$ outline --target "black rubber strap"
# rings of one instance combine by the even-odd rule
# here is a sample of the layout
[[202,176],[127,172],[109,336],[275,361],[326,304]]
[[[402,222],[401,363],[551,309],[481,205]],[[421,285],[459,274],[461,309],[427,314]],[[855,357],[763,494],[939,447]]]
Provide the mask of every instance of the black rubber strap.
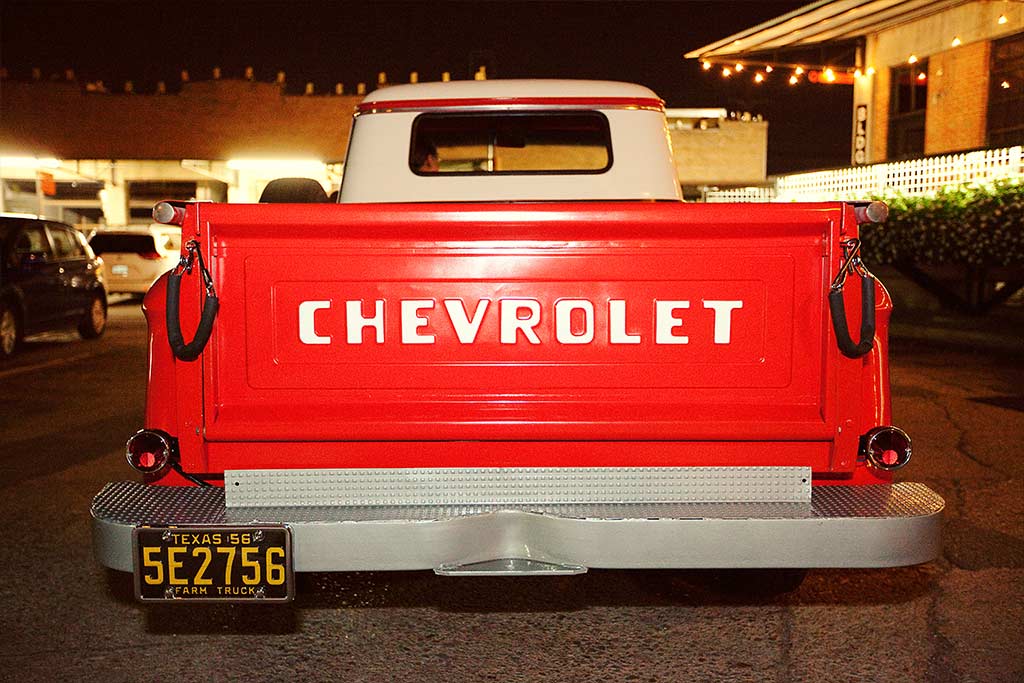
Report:
[[212,487],[211,483],[195,475],[185,472],[179,463],[175,462],[171,464],[171,468],[188,481],[200,487]]
[[842,288],[833,288],[829,295],[829,305],[833,327],[836,336],[838,348],[844,356],[855,359],[865,355],[872,349],[875,330],[875,283],[872,277],[857,273],[861,279],[862,301],[860,341],[855,344],[850,335],[844,307],[844,301]]
[[183,361],[190,362],[197,359],[208,342],[219,307],[219,300],[215,294],[208,293],[203,304],[200,322],[197,328],[195,336],[191,342],[185,344],[180,324],[180,290],[181,274],[174,272],[169,274],[167,285],[166,320],[168,342],[175,357]]

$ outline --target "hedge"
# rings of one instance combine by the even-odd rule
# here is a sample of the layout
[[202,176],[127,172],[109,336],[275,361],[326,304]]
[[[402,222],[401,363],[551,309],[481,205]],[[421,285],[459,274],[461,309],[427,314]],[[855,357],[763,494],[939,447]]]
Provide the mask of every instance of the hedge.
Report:
[[1024,267],[1024,182],[1003,180],[987,186],[966,185],[944,190],[933,196],[898,196],[878,197],[889,205],[889,217],[887,223],[862,226],[864,261],[876,265],[897,265],[912,264],[921,266],[955,264],[976,267]]

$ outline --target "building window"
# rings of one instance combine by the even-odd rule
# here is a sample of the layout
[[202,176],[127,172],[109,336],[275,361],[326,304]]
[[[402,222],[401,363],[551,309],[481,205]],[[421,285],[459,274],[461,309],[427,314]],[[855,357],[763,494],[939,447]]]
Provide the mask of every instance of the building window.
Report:
[[130,186],[131,199],[143,199],[157,201],[171,199],[188,201],[196,198],[197,182],[169,181],[131,181]]
[[923,156],[925,147],[925,120],[927,101],[928,60],[921,60],[915,63],[902,66],[891,69],[891,85],[887,158],[892,160]]
[[1006,147],[1024,143],[1024,32],[993,42],[991,53],[987,127],[988,147]]

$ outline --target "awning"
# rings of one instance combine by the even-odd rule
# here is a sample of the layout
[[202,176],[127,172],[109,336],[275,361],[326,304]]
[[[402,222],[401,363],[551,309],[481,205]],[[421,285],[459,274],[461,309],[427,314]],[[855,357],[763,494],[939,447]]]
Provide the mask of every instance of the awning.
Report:
[[848,44],[865,36],[942,11],[971,0],[820,0],[685,54],[686,58],[720,62],[746,60],[759,61],[767,58],[777,62],[779,53],[831,45]]

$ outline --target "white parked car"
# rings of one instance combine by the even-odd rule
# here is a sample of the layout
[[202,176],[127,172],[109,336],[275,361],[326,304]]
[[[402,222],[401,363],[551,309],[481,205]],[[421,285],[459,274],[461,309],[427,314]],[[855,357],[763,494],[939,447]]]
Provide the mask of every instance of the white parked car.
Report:
[[181,231],[175,226],[154,224],[149,226],[134,226],[99,229],[90,239],[89,243],[96,255],[101,255],[107,268],[107,284],[109,293],[121,293],[144,294],[158,277],[175,266],[179,258]]

